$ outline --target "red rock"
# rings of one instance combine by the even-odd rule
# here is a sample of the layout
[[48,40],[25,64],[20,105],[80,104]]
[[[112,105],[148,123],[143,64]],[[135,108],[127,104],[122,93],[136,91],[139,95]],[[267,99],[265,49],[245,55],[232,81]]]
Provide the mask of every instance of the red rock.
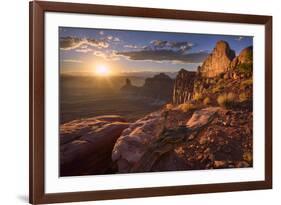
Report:
[[124,119],[119,116],[100,116],[98,117],[77,120],[61,125],[60,130],[60,176],[68,176],[111,173],[113,170],[111,158],[112,149],[117,139],[121,134],[123,130],[127,128],[130,125]]
[[230,47],[228,43],[224,41],[218,41],[215,47],[212,52],[203,63],[199,70],[201,76],[206,77],[214,77],[229,70],[232,61],[235,57],[235,53]]

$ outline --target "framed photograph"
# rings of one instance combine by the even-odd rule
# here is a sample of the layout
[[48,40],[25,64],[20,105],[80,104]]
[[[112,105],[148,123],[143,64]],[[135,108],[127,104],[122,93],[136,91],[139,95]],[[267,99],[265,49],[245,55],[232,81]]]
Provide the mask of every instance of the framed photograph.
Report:
[[159,196],[249,190],[272,188],[272,17],[268,16],[143,8],[35,1],[30,3],[30,203],[49,203]]

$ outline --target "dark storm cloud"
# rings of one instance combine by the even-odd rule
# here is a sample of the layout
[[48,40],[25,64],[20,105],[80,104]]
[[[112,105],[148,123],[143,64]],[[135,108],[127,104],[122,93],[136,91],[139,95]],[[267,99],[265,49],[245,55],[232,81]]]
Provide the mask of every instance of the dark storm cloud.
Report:
[[167,41],[155,40],[150,42],[150,44],[137,51],[132,51],[118,52],[117,55],[125,56],[126,57],[131,60],[141,60],[164,61],[177,61],[187,63],[199,63],[201,62],[207,57],[208,53],[206,52],[198,52],[194,53],[188,52],[189,50],[195,46],[195,44],[188,42],[175,42]]
[[131,60],[143,60],[162,61],[178,61],[188,63],[199,63],[203,61],[208,55],[209,54],[205,52],[189,53],[184,53],[176,51],[170,50],[144,50],[140,51],[122,52],[118,52],[117,55],[119,55],[127,57]]
[[60,39],[59,46],[60,44],[60,49],[65,50],[70,50],[78,48],[83,45],[86,45],[99,48],[106,48],[110,45],[104,40],[102,40],[90,38],[82,38],[72,37],[68,36],[70,37],[61,37]]

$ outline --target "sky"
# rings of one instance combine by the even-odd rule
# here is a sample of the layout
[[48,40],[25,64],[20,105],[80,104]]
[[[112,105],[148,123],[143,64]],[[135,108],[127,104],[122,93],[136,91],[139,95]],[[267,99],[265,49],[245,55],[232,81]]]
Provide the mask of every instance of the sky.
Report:
[[61,73],[76,73],[89,72],[94,74],[96,70],[100,68],[109,70],[111,74],[117,75],[122,73],[139,72],[176,72],[183,68],[189,70],[197,70],[197,68],[214,48],[217,41],[222,40],[227,41],[232,49],[238,55],[243,48],[254,45],[252,36],[239,36],[204,34],[180,33],[164,32],[142,31],[114,30],[106,29],[82,28],[59,27],[60,65],[60,69]]

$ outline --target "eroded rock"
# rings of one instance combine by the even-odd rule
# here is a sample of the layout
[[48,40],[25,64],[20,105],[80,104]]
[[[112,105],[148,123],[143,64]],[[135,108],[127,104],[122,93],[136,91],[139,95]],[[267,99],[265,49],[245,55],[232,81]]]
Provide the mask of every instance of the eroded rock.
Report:
[[126,120],[118,116],[111,115],[109,116],[102,116],[78,120],[73,121],[64,124],[60,126],[60,176],[67,176],[84,175],[95,174],[103,174],[115,172],[114,168],[111,161],[111,155],[114,144],[124,129],[126,129],[129,125]]
[[[174,170],[188,170],[203,169],[224,168],[247,167],[252,166],[252,135],[250,130],[252,126],[252,116],[250,112],[232,111],[216,107],[210,107],[186,113],[179,118],[179,110],[171,110],[166,113],[160,111],[139,120],[124,131],[122,135],[118,140],[113,150],[112,158],[118,167],[118,172],[124,173],[131,172],[165,171]],[[226,118],[231,121],[236,121],[235,127],[225,125]],[[248,117],[248,121],[238,120]],[[164,123],[172,121],[178,123]]]

